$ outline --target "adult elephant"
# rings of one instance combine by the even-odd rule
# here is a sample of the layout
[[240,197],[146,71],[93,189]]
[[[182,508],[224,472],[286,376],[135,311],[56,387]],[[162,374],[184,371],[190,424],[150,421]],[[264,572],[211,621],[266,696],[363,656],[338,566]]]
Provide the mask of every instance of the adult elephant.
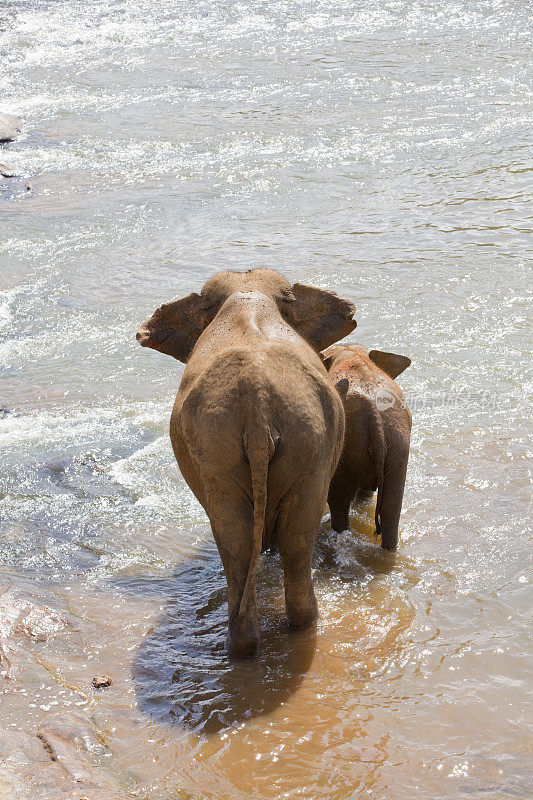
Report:
[[170,436],[174,452],[183,476],[208,515],[227,578],[229,625],[227,644],[230,654],[244,658],[255,654],[259,640],[254,573],[262,547],[278,546],[284,571],[286,613],[289,626],[299,628],[309,625],[319,614],[311,577],[312,555],[318,527],[326,505],[328,487],[341,452],[344,432],[344,414],[341,400],[331,384],[318,352],[355,329],[354,306],[334,293],[297,283],[291,286],[283,276],[266,268],[242,272],[224,271],[211,278],[200,292],[160,307],[136,334],[140,344],[164,352],[187,364],[171,415]]

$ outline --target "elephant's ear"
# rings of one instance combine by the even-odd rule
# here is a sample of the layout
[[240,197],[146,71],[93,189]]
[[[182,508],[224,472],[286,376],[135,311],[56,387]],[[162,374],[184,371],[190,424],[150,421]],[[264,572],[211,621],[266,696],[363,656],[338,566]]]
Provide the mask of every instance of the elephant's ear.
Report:
[[334,361],[334,356],[330,355],[326,356],[322,353],[319,354],[326,371],[327,369],[328,373]]
[[215,303],[196,293],[192,293],[186,297],[174,302],[163,305],[139,328],[136,337],[141,346],[148,347],[169,355],[183,362],[187,361],[194,346],[200,335],[214,317],[217,309]]
[[369,358],[383,371],[393,379],[394,379],[410,366],[411,361],[408,357],[391,353],[375,350],[369,351]]
[[346,348],[341,345],[334,345],[329,347],[323,352],[319,354],[325,368],[329,371],[331,367],[337,356],[341,354]]
[[352,303],[341,298],[333,292],[298,283],[291,286],[291,294],[287,297],[288,302],[284,304],[284,316],[300,335],[318,351],[322,350],[350,333],[357,325],[356,321],[352,319],[356,309]]

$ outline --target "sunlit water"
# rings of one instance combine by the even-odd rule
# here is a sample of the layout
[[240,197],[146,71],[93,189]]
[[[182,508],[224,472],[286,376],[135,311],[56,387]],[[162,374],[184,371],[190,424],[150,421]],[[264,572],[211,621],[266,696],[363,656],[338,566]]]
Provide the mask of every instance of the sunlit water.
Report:
[[[528,536],[529,528],[526,246],[531,227],[527,206],[529,3],[419,0],[233,2],[13,0],[0,6],[0,110],[19,113],[26,135],[0,151],[0,160],[16,165],[21,177],[0,183],[1,467],[1,580],[11,593],[73,615],[75,624],[31,645],[34,660],[11,678],[1,699],[4,724],[32,732],[50,710],[84,709],[104,734],[111,753],[106,766],[130,798],[324,798],[331,799],[531,798],[531,729],[528,714]],[[413,438],[398,554],[383,553],[373,540],[372,505],[353,510],[352,531],[333,535],[325,516],[314,565],[321,618],[315,631],[291,635],[284,629],[281,573],[277,557],[263,555],[258,574],[263,640],[258,662],[232,665],[224,652],[225,582],[206,518],[182,479],[172,455],[166,428],[183,365],[137,345],[134,331],[160,303],[193,291],[220,268],[276,268],[289,278],[333,289],[357,304],[356,342],[410,356],[413,365],[399,380],[413,407]],[[91,677],[108,672],[115,682],[105,693],[90,690]]]

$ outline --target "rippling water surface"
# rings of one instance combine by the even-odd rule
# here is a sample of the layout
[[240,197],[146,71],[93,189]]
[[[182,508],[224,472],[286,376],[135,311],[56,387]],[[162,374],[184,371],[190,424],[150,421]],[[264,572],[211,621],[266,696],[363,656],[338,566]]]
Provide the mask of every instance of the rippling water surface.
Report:
[[[77,625],[31,642],[32,661],[7,680],[1,702],[5,724],[31,733],[51,710],[82,710],[104,734],[111,753],[107,765],[128,797],[161,800],[176,798],[432,799],[474,797],[503,800],[531,797],[531,716],[527,689],[528,647],[528,428],[526,249],[531,226],[527,205],[529,6],[526,2],[400,0],[235,2],[14,0],[0,5],[0,109],[20,115],[25,136],[0,151],[22,176],[0,182],[1,544],[1,584],[8,592],[72,615]],[[183,365],[136,345],[135,328],[162,302],[199,288],[216,270],[261,266],[277,269],[289,278],[330,288],[356,302],[358,343],[411,356],[413,365],[399,380],[413,407],[413,439],[398,553],[384,554],[373,540],[372,505],[353,510],[352,531],[334,535],[325,516],[314,564],[321,618],[315,631],[291,635],[284,629],[281,573],[277,557],[262,556],[259,586],[264,642],[258,662],[233,665],[224,653],[225,583],[205,515],[186,486],[172,456],[166,428]],[[99,671],[114,677],[108,692],[92,692],[89,681]]]

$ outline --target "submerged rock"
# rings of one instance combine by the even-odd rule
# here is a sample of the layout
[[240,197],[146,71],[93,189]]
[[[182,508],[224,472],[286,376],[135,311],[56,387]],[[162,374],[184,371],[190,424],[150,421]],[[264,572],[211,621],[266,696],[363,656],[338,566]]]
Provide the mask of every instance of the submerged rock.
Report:
[[92,728],[84,717],[75,713],[70,714],[56,713],[48,716],[44,723],[40,725],[37,733],[53,760],[58,762],[71,778],[79,782],[90,780],[91,776],[91,765],[87,762],[91,755],[103,755],[105,749]]
[[0,142],[7,142],[14,141],[21,134],[21,128],[19,118],[13,115],[0,112]]
[[126,800],[127,794],[118,786],[118,782],[108,772],[107,765],[103,763],[103,755],[109,755],[91,721],[81,714],[51,714],[40,727],[35,735],[0,726],[0,799],[5,800],[77,800]]
[[77,627],[70,615],[38,603],[24,595],[21,591],[7,587],[0,587],[0,676],[8,680],[13,679],[16,673],[20,671],[30,658],[27,645],[31,641],[43,642],[50,638],[63,632]]
[[17,172],[15,168],[9,165],[4,163],[0,163],[0,174],[2,177],[11,178],[17,176]]
[[[52,674],[63,689],[71,689],[78,699],[85,694],[54,668],[54,659],[50,658],[51,639],[60,647],[59,654],[82,652],[84,644],[83,622],[64,609],[57,597],[10,584],[0,587],[0,694],[2,701],[10,699],[0,713],[0,800],[126,800],[127,794],[122,790],[117,776],[109,773],[114,756],[105,744],[104,738],[89,715],[68,707],[73,703],[66,698],[65,711],[51,712],[46,683],[46,676]],[[23,697],[28,697],[32,710],[29,724],[25,722],[27,709]]]
[[12,783],[8,779],[6,775],[3,775],[0,771],[0,796],[5,800],[16,800],[16,797],[14,793],[14,788]]

